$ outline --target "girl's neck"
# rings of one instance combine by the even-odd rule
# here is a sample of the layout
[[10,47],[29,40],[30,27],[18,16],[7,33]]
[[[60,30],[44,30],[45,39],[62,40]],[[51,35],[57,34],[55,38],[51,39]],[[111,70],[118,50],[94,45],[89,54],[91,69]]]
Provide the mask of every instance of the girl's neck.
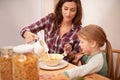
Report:
[[91,51],[91,55],[94,55],[100,52],[100,48],[95,48]]

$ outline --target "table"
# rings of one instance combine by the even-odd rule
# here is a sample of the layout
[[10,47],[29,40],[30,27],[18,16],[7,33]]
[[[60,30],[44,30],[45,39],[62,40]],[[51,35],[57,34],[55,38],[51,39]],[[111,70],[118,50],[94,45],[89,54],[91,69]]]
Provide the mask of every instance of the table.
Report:
[[68,65],[60,69],[54,70],[49,70],[41,69],[40,67],[39,72],[41,74],[49,73],[47,74],[52,73],[62,73],[64,71],[75,67],[75,65],[68,63]]
[[[69,64],[65,67],[61,69],[55,70],[45,70],[40,68],[39,71],[40,76],[41,74],[45,74],[48,73],[46,74],[54,73],[55,73],[55,74],[64,72],[64,71],[75,67],[77,66],[70,63],[67,63]],[[107,78],[98,74],[88,74],[90,75],[86,75],[84,78],[84,80],[111,80]]]
[[98,74],[90,74],[88,75],[87,75],[83,78],[86,80],[112,80],[108,78],[100,75]]

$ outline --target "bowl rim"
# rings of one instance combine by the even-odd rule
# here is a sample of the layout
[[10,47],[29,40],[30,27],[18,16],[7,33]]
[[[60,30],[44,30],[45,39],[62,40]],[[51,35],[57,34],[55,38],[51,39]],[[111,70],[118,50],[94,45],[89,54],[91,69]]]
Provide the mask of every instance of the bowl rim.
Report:
[[48,59],[43,59],[44,64],[48,65],[49,66],[55,66],[59,64],[60,64],[60,63],[63,59],[64,56],[60,54],[49,54],[49,56],[52,55],[61,56],[57,59],[58,58],[53,59],[47,58]]

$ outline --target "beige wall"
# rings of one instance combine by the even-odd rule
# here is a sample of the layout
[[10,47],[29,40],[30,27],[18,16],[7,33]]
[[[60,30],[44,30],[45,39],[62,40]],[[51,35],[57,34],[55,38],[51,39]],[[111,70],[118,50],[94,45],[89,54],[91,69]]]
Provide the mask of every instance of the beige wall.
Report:
[[24,41],[21,37],[19,32],[22,27],[29,25],[34,22],[38,20],[42,17],[46,15],[50,12],[53,12],[53,6],[54,8],[53,4],[54,6],[53,0],[0,0],[0,47],[3,46],[12,46],[24,43]]
[[[0,47],[3,46],[12,46],[24,43],[24,41],[21,37],[19,33],[20,29],[24,26],[26,26],[36,21],[50,12],[52,12],[54,8],[53,7],[55,2],[53,2],[53,0],[4,0],[0,0]],[[84,12],[83,10],[83,26],[92,23],[97,24],[104,28],[107,34],[107,35],[111,42],[113,47],[115,48],[119,48],[120,50],[120,45],[119,40],[120,42],[120,35],[119,37],[120,31],[120,14],[120,4],[119,6],[120,0],[81,0]],[[56,0],[54,0],[54,1],[58,1]]]
[[83,9],[84,10],[83,13],[84,13],[83,18],[83,26],[86,25],[90,24],[92,23],[97,24],[104,28],[105,32],[106,32],[109,40],[110,40],[113,47],[113,48],[117,48],[120,49],[120,42],[119,44],[120,38],[120,34],[119,36],[120,32],[120,4],[119,6],[120,0],[80,0],[82,1]]
[[55,4],[60,0],[54,0],[54,4]]

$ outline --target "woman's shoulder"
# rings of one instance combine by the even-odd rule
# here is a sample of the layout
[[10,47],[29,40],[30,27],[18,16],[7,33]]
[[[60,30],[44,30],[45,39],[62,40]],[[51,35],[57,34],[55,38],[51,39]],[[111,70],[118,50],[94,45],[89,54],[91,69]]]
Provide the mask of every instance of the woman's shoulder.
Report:
[[48,16],[51,20],[54,20],[55,16],[55,14],[53,13],[49,13]]
[[80,30],[82,26],[80,25],[74,25],[74,23],[72,29],[75,30],[79,31]]
[[54,14],[52,13],[50,13],[40,19],[40,21],[44,22],[45,21],[52,22],[54,18],[53,19]]

